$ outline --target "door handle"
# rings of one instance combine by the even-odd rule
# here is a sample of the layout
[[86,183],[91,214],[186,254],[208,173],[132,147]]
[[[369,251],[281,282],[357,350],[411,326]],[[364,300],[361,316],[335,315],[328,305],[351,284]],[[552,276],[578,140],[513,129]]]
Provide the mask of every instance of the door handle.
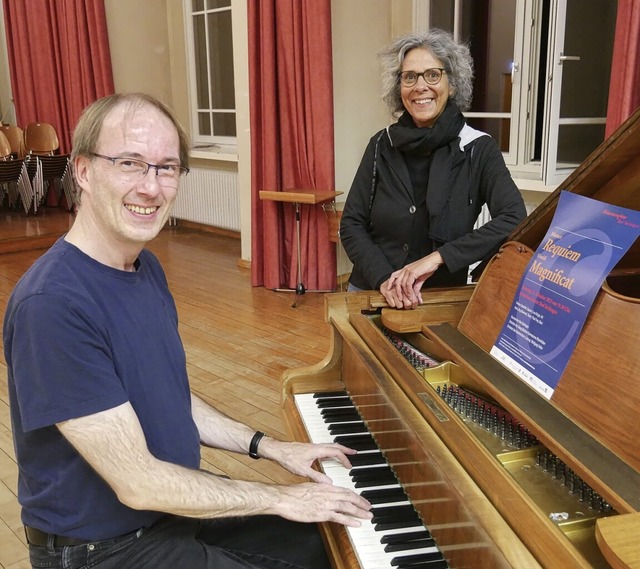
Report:
[[562,52],[559,57],[559,64],[562,64],[562,62],[567,61],[580,61],[582,57],[578,56],[564,55]]

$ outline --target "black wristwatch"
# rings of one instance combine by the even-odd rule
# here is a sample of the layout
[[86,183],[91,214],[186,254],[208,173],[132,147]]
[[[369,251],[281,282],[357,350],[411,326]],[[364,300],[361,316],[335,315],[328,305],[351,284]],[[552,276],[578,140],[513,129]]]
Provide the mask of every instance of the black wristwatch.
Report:
[[249,447],[249,456],[254,459],[259,459],[258,450],[258,446],[261,440],[266,434],[260,431],[257,431],[252,438]]

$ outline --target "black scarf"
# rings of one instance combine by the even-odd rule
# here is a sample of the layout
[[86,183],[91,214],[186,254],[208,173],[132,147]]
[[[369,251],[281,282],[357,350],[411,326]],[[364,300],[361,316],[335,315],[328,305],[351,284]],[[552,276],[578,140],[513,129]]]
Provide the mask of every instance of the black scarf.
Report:
[[449,100],[445,108],[432,127],[417,127],[410,114],[406,111],[401,115],[397,122],[389,127],[389,135],[394,147],[401,151],[427,155],[448,146],[452,142],[457,141],[459,134],[465,123],[464,117],[456,105]]
[[427,206],[431,222],[431,237],[440,241],[446,241],[448,232],[446,227],[440,227],[436,219],[443,210],[449,200],[451,183],[450,173],[456,160],[460,158],[459,139],[459,134],[465,124],[464,117],[455,104],[449,100],[442,113],[432,127],[417,127],[409,113],[405,111],[396,123],[390,126],[388,130],[393,146],[402,152],[407,152],[427,155],[432,153],[432,158],[429,176],[427,198]]

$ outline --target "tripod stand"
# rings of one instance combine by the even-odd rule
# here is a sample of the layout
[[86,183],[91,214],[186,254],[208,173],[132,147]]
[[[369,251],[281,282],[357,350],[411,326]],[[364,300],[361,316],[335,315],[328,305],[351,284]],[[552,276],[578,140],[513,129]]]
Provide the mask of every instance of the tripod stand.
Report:
[[301,246],[301,204],[315,205],[324,203],[332,200],[338,195],[342,194],[342,192],[310,189],[311,190],[264,191],[260,191],[259,195],[261,199],[279,202],[292,203],[295,208],[296,234],[297,254],[296,262],[297,266],[297,283],[295,288],[275,289],[278,291],[295,292],[295,297],[292,307],[295,308],[301,296],[308,292],[332,292],[328,290],[321,290],[307,291],[303,282],[302,271]]

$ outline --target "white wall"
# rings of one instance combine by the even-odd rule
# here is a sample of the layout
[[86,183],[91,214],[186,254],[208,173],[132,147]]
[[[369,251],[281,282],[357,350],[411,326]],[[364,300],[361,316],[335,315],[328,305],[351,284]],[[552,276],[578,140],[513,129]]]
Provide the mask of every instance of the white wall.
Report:
[[[332,0],[332,27],[334,82],[335,181],[337,190],[347,192],[368,141],[375,132],[389,124],[390,117],[386,106],[381,100],[381,88],[377,52],[389,41],[391,25],[391,14],[390,3],[386,0]],[[344,194],[336,201],[344,201]]]
[[4,124],[16,124],[15,109],[11,101],[12,97],[10,82],[10,76],[6,43],[3,12],[0,8],[0,117]]
[[167,0],[129,0],[125,3],[120,0],[105,0],[105,4],[114,82],[116,92],[127,92],[142,91],[154,96],[166,104],[172,107],[172,86],[171,79],[169,39],[167,16]]

